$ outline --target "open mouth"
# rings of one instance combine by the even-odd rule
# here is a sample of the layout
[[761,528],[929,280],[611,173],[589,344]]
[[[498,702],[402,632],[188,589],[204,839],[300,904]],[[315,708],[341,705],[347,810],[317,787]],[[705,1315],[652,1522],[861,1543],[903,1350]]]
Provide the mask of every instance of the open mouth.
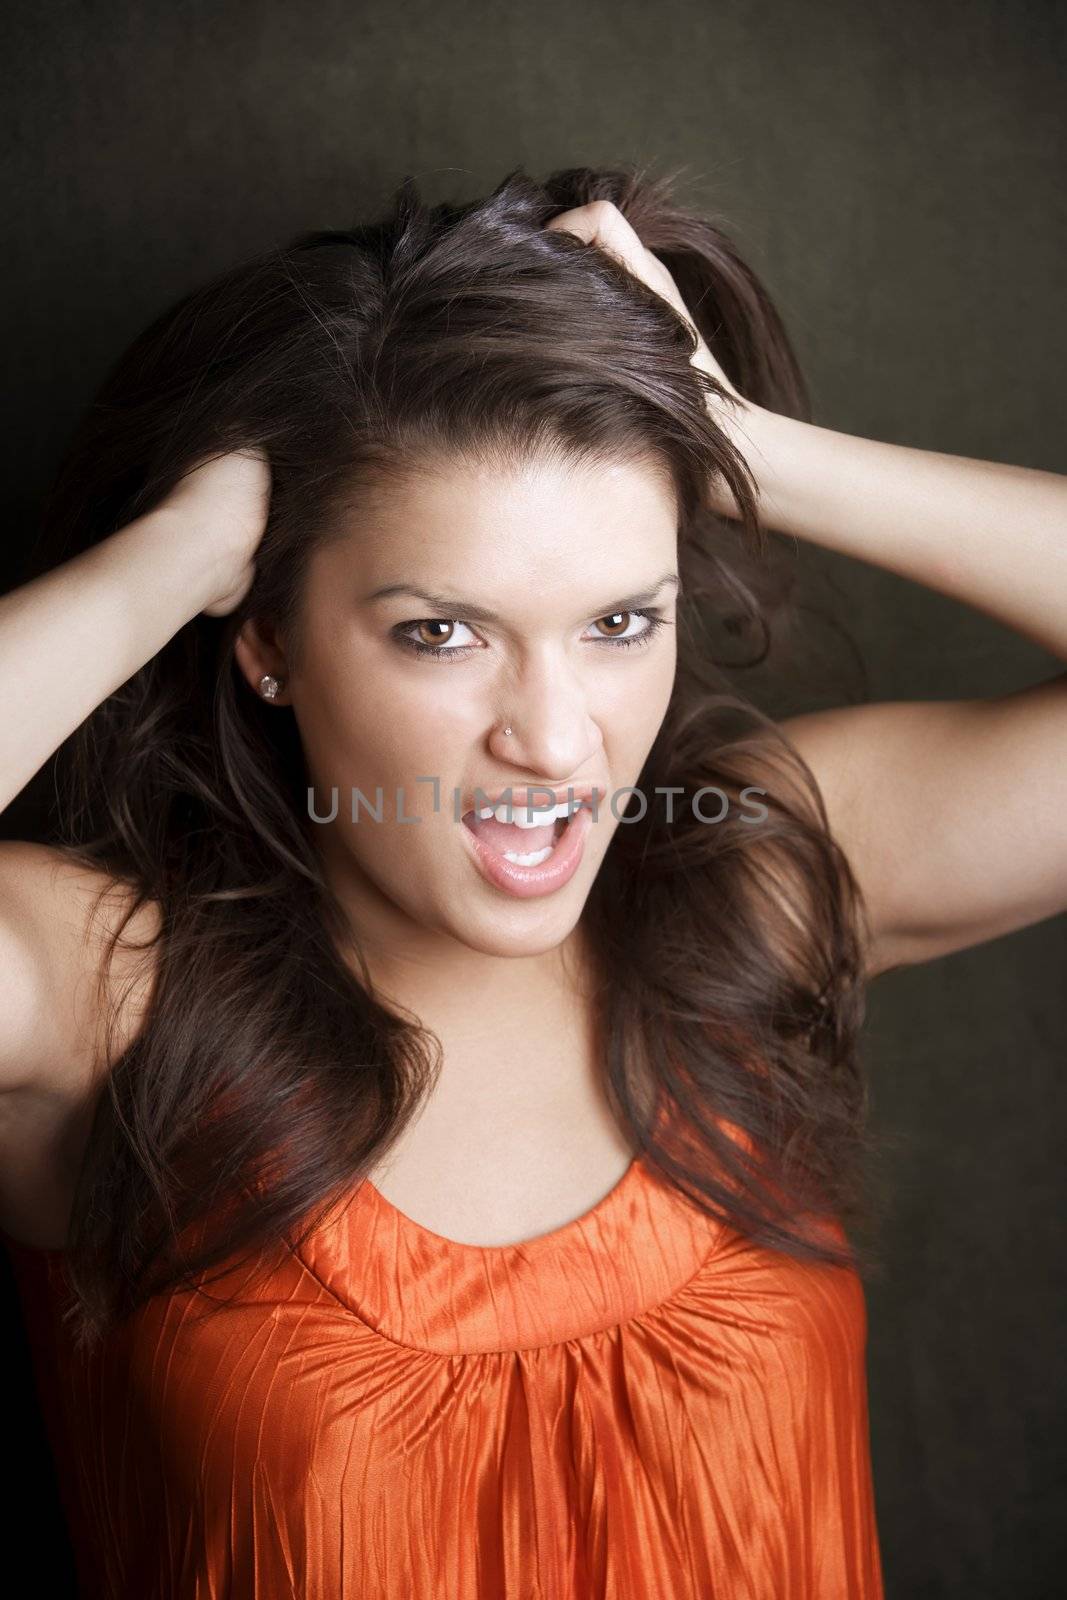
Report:
[[[578,801],[569,815],[563,814],[531,826],[520,825],[517,821],[501,822],[493,816],[480,817],[472,810],[463,815],[463,822],[486,847],[513,864],[523,867],[534,867],[540,865],[551,857],[573,821],[573,817],[581,808],[582,803]],[[566,811],[565,807],[557,807],[558,811]]]

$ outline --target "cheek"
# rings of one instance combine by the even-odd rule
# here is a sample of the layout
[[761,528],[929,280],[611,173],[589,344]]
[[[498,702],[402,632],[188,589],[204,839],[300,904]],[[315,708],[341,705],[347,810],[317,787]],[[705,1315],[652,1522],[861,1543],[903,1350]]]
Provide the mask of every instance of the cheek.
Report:
[[[386,818],[394,817],[401,803],[405,816],[433,812],[434,784],[427,780],[436,779],[441,805],[451,804],[451,787],[467,769],[470,744],[476,734],[476,721],[464,700],[455,690],[447,703],[432,694],[415,694],[402,687],[388,695],[340,692],[336,685],[324,686],[321,696],[308,691],[301,706],[300,731],[308,767],[316,784],[338,784],[346,796],[353,785],[361,789],[371,803],[375,803],[375,788],[382,788]],[[405,843],[418,836],[414,830],[402,829]],[[386,828],[384,823],[374,829],[377,836],[384,839]]]
[[600,712],[605,738],[614,744],[623,743],[639,746],[650,743],[665,716],[673,690],[676,666],[674,652],[665,649],[638,674],[620,673],[600,700]]
[[448,703],[440,686],[414,683],[401,671],[394,671],[379,650],[361,649],[356,641],[345,651],[343,631],[339,630],[333,636],[342,647],[330,653],[322,651],[308,660],[296,697],[298,720],[309,760],[363,763],[392,773],[409,760],[417,762],[435,747],[435,734],[447,727]]

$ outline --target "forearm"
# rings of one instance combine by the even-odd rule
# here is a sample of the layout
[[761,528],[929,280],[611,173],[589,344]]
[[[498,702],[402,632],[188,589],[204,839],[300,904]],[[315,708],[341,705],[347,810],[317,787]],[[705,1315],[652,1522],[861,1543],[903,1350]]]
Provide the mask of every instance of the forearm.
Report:
[[[1067,660],[1067,477],[1052,472],[983,461],[869,440],[801,422],[749,405],[730,430],[755,475],[764,525],[885,568],[975,607]],[[720,489],[715,507],[728,517],[738,515],[731,495]]]
[[212,563],[200,555],[198,545],[173,513],[162,510],[144,516],[88,550],[0,598],[0,679],[5,685],[5,714],[0,723],[0,810],[15,798],[50,756],[102,701],[123,684],[214,596],[219,581]]

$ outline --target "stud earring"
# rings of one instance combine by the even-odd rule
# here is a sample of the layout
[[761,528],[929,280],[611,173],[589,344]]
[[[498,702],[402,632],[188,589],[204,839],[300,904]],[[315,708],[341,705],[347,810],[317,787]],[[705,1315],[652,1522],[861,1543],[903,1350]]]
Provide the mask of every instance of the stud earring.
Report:
[[505,736],[510,736],[512,733],[512,729],[509,727],[505,727],[504,732]]
[[269,700],[273,700],[280,690],[283,681],[269,674],[265,674],[259,681],[259,688],[263,697]]

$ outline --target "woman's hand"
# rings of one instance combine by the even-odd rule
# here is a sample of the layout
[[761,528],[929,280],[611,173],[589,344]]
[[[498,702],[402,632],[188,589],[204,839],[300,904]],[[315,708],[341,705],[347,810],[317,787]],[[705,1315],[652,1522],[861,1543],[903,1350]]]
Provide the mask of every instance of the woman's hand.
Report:
[[688,310],[669,271],[659,259],[643,245],[637,233],[619,209],[610,201],[598,200],[561,213],[545,224],[546,229],[567,231],[585,242],[594,244],[614,257],[632,274],[666,301],[691,329],[699,343],[691,363],[721,384],[728,394],[743,400],[713,356]]
[[[544,227],[570,232],[585,242],[595,244],[618,260],[629,272],[666,301],[694,332],[698,346],[691,359],[693,365],[717,381],[729,397],[725,405],[709,394],[706,407],[714,423],[723,432],[748,463],[753,459],[753,430],[763,414],[761,409],[745,399],[728,379],[697,328],[668,269],[644,244],[620,210],[610,201],[599,200],[561,213],[549,221]],[[708,488],[708,507],[717,513],[734,520],[742,514],[724,478],[716,474]]]
[[246,596],[254,579],[254,555],[266,526],[272,477],[267,456],[261,449],[254,448],[199,460],[161,504],[160,510],[180,517],[184,537],[202,540],[204,558],[213,570],[213,598],[203,609],[204,614],[215,617],[230,614]]

